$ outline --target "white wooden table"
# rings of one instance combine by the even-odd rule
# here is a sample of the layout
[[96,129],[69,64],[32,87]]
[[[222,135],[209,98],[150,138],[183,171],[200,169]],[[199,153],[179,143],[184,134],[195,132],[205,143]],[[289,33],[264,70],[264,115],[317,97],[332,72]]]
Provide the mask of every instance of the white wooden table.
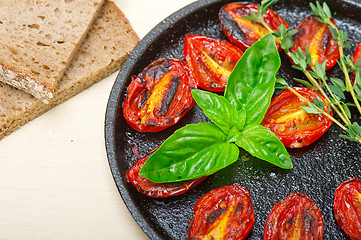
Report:
[[[27,124],[0,142],[0,240],[13,240],[28,239],[40,240],[71,239],[130,239],[135,240],[148,239],[131,216],[124,204],[117,190],[110,171],[106,155],[104,140],[104,119],[108,97],[112,86],[116,77],[116,73],[82,93]],[[135,30],[141,38],[163,19],[175,11],[195,0],[114,0],[121,10],[125,13]]]

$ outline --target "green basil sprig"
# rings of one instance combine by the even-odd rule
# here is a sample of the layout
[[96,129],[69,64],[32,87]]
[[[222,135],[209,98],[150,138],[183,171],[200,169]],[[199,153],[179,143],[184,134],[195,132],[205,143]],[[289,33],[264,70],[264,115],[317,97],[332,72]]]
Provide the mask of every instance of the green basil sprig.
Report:
[[243,55],[232,72],[228,80],[224,96],[200,90],[193,90],[192,94],[196,102],[213,123],[205,123],[191,124],[177,130],[150,156],[140,171],[140,175],[154,182],[173,182],[193,179],[212,174],[219,170],[228,166],[239,159],[239,146],[255,157],[269,162],[279,167],[286,169],[292,169],[292,162],[286,148],[274,134],[266,128],[260,125],[269,106],[274,90],[276,80],[275,76],[281,64],[279,54],[273,36],[269,34],[251,46]]

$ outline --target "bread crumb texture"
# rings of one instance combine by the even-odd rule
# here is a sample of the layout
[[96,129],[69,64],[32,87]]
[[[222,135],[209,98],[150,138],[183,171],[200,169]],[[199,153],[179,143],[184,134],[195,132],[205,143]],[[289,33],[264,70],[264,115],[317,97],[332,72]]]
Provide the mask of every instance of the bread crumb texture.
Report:
[[51,97],[53,90],[69,65],[75,53],[83,41],[90,27],[97,15],[103,3],[103,0],[18,0],[14,1],[0,1],[0,81],[10,84],[15,87],[26,91],[32,94],[38,98],[47,98]]
[[[90,29],[86,38],[75,55],[71,63],[58,85],[54,90],[54,96],[47,105],[42,101],[24,92],[11,87],[6,84],[0,83],[0,139],[14,131],[27,122],[35,118],[56,105],[61,103],[87,88],[120,68],[123,63],[131,51],[139,41],[139,39],[126,18],[113,2],[106,0],[104,5],[101,9],[98,17]],[[71,2],[71,0],[67,0],[66,2]]]

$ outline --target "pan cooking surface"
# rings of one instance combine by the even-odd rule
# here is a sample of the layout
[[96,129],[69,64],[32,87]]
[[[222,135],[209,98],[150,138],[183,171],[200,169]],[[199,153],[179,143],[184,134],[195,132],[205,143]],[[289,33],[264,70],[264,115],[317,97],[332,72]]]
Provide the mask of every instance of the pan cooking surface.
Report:
[[[319,140],[307,147],[295,150],[288,149],[295,167],[291,170],[283,170],[263,161],[253,158],[245,152],[241,152],[239,161],[209,177],[199,185],[185,194],[175,197],[164,199],[153,199],[139,194],[125,179],[125,173],[137,159],[136,154],[137,150],[141,157],[158,146],[177,129],[189,123],[205,122],[209,121],[197,105],[177,124],[159,133],[140,133],[135,131],[125,122],[122,112],[122,105],[126,88],[130,81],[130,77],[137,74],[150,63],[160,57],[174,57],[183,60],[183,46],[185,34],[201,34],[216,38],[226,39],[218,22],[217,15],[221,6],[231,1],[209,0],[200,0],[173,14],[158,25],[140,42],[124,65],[118,76],[111,92],[106,113],[105,130],[106,144],[109,162],[116,184],[126,205],[134,218],[151,239],[185,239],[188,225],[193,213],[193,207],[198,199],[209,191],[219,187],[236,183],[248,190],[252,198],[256,222],[248,239],[261,239],[265,222],[270,211],[276,203],[291,193],[301,192],[308,195],[318,206],[324,219],[324,239],[348,239],[336,222],[333,215],[333,198],[336,187],[342,182],[353,177],[361,177],[361,148],[359,144],[339,138],[339,134],[345,134],[334,124]],[[348,32],[352,42],[352,49],[345,54],[351,54],[354,50],[357,43],[361,41],[361,1],[327,1],[332,11],[339,28]],[[310,10],[306,1],[300,0],[284,0],[271,7],[292,26],[296,26],[303,18],[309,15]],[[305,79],[301,72],[292,69],[289,61],[285,55],[281,53],[282,65],[278,75],[288,81],[291,86],[301,86],[292,81],[293,77]],[[342,78],[342,73],[336,66],[327,73]],[[360,121],[358,112],[353,112],[354,121]]]

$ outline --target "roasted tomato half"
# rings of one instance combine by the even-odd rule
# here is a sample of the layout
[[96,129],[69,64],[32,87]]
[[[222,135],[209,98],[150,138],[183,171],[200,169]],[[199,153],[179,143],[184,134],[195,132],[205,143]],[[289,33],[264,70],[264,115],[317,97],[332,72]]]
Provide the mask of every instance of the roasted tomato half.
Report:
[[137,76],[133,76],[130,84],[127,89],[127,94],[123,106],[123,112],[125,119],[131,127],[140,132],[154,132],[162,130],[177,123],[193,106],[195,102],[191,94],[192,89],[196,88],[196,83],[189,73],[188,67],[179,60],[171,58],[170,59],[162,58],[153,62],[149,65]]
[[353,64],[356,64],[359,59],[361,59],[361,43],[359,43],[356,48],[354,53],[353,54],[354,61]]
[[357,61],[361,59],[361,43],[359,43],[356,48],[354,54],[353,52],[353,57],[354,59],[353,64],[356,65]]
[[184,46],[184,60],[191,71],[194,77],[197,82],[197,86],[204,89],[215,92],[219,92],[224,91],[230,74],[243,53],[240,49],[228,42],[220,39],[213,39],[206,36],[198,35],[186,35]]
[[[302,22],[295,28],[299,31],[293,36],[294,44],[290,49],[290,51],[298,51],[299,46],[304,52],[307,45],[308,47],[308,51],[311,55],[311,64],[315,67],[316,61],[321,64],[326,60],[326,70],[327,70],[334,66],[337,62],[340,56],[339,52],[338,45],[334,40],[329,28],[327,24],[323,24],[313,17],[309,16],[302,20]],[[334,19],[330,20],[335,23]]]
[[157,198],[163,198],[172,196],[176,196],[182,194],[186,192],[190,189],[194,187],[204,180],[207,177],[203,177],[198,179],[178,182],[172,183],[154,183],[139,175],[140,170],[146,161],[154,151],[153,151],[138,160],[133,166],[133,167],[128,170],[126,174],[127,180],[142,194],[150,197]]
[[[307,102],[301,99],[289,90],[285,90],[280,94],[274,97],[271,101],[270,107],[269,107],[261,124],[276,134],[276,135],[286,147],[293,148],[300,148],[308,145],[312,143],[322,136],[330,127],[333,121],[322,114],[310,114],[303,110],[300,106],[308,106]],[[293,87],[294,90],[313,103],[313,99],[316,98],[324,103],[325,107],[324,109],[327,113],[329,104],[325,98],[316,90],[309,88],[303,88]],[[332,117],[332,112],[330,109],[330,113]]]
[[189,226],[187,240],[206,239],[220,239],[229,240],[234,239],[241,240],[246,238],[250,232],[254,224],[255,220],[251,198],[248,191],[237,185],[235,184],[227,186],[212,190],[198,200],[194,208],[194,214]]
[[[361,43],[359,43],[356,48],[352,56],[354,60],[353,59],[353,64],[356,65],[357,63],[361,58]],[[351,79],[354,85],[354,82],[356,78],[356,73],[354,70],[350,76]],[[360,66],[361,68],[361,65]]]
[[[243,17],[251,15],[250,12],[254,12],[257,13],[258,9],[258,4],[249,4],[245,5],[241,3],[229,3],[222,7],[219,13],[219,20],[221,24],[223,30],[228,39],[234,44],[240,48],[244,51],[254,43],[258,40],[270,32],[266,28],[260,24],[256,22],[244,19]],[[269,9],[264,15],[264,19],[268,26],[273,30],[278,31],[278,26],[284,24],[288,29],[288,23],[279,16],[275,11]],[[279,51],[282,50],[279,43],[276,42]]]
[[334,205],[334,214],[337,221],[340,226],[351,239],[356,240],[361,240],[361,181],[357,178],[353,178],[342,183],[338,186],[335,192]]
[[323,219],[320,211],[314,202],[307,196],[301,193],[295,193],[288,196],[275,205],[271,211],[266,221],[263,238],[263,240],[276,240],[280,239],[285,240],[298,239],[317,240],[321,240],[323,236]]

